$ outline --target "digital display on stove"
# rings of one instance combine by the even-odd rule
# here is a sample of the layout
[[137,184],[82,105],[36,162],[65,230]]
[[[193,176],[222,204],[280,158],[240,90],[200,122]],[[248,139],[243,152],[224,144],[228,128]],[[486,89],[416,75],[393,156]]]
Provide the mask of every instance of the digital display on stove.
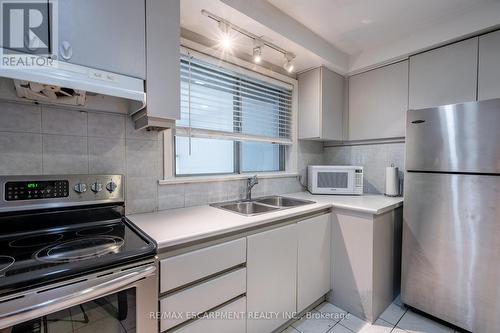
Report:
[[69,182],[66,180],[50,180],[48,181],[23,181],[7,182],[5,185],[5,201],[30,200],[69,197]]

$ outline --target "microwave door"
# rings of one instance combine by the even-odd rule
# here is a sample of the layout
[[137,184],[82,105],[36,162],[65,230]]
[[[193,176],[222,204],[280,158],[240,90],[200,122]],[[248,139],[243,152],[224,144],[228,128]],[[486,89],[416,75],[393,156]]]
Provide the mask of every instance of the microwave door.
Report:
[[350,177],[350,171],[327,171],[325,172],[318,172],[317,177],[317,185],[322,193],[343,194],[348,193],[353,189],[352,178],[354,177]]

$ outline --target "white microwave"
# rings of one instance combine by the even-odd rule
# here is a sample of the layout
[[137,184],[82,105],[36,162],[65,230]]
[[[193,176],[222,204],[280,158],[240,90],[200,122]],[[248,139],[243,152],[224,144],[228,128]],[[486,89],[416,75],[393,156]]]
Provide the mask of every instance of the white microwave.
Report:
[[326,165],[322,166],[316,165],[310,165],[308,168],[308,191],[313,194],[333,194],[356,195],[363,195],[363,167],[359,166],[334,166]]

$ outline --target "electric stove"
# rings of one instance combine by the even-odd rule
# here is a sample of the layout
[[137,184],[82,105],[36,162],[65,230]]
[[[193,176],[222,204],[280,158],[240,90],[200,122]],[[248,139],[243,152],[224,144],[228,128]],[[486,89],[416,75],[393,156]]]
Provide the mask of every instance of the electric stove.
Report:
[[0,296],[14,292],[47,284],[154,257],[156,250],[156,243],[129,221],[124,215],[123,184],[123,175],[72,175],[70,176],[18,176],[0,177],[1,190],[0,209]]

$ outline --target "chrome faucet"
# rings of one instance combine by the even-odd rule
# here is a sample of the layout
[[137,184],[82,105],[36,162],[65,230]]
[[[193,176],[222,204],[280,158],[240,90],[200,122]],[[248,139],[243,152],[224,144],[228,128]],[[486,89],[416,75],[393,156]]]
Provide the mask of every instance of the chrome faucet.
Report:
[[253,187],[258,184],[258,179],[256,174],[255,176],[247,178],[246,197],[246,201],[251,201],[251,192]]

